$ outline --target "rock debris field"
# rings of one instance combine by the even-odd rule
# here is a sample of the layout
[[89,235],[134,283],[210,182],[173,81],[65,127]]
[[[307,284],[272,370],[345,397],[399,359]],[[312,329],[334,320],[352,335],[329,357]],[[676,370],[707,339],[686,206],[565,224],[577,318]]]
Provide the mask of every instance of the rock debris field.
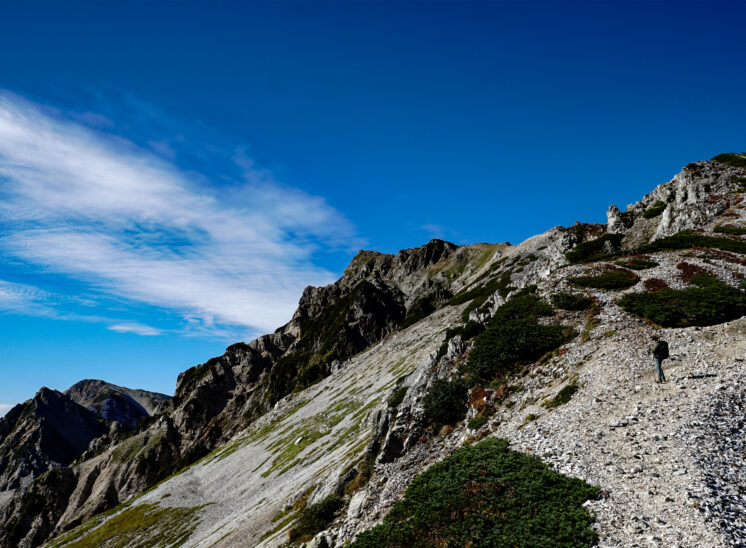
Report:
[[[744,390],[746,386],[746,319],[715,327],[663,330],[661,334],[671,345],[671,358],[663,363],[668,382],[656,385],[652,358],[646,353],[650,328],[642,324],[621,332],[577,370],[582,388],[569,403],[550,412],[538,405],[530,405],[497,428],[497,435],[508,437],[517,449],[535,454],[559,471],[602,487],[602,498],[585,503],[597,518],[595,526],[600,535],[599,546],[638,546],[687,547],[746,546],[746,438],[744,434]],[[535,413],[540,417],[524,424],[525,415]]]

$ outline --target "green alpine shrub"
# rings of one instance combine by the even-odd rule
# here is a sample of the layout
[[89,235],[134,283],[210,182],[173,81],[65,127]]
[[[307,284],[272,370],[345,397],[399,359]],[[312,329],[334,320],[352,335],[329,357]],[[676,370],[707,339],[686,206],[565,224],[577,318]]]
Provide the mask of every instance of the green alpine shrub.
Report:
[[593,276],[582,276],[569,278],[570,283],[580,287],[604,289],[608,290],[623,289],[633,286],[639,281],[639,277],[631,271],[621,269],[617,270],[609,270],[601,274]]
[[461,420],[465,417],[467,409],[467,387],[463,380],[458,377],[450,381],[445,379],[440,379],[435,381],[426,395],[423,399],[423,403],[426,420],[433,423],[444,424],[452,424]]
[[547,352],[558,347],[575,335],[571,329],[562,325],[545,325],[538,323],[537,318],[541,316],[550,316],[553,312],[553,308],[532,293],[532,288],[528,288],[513,297],[497,310],[486,326],[486,330],[476,338],[474,346],[461,370],[465,377],[468,385],[487,384],[497,377],[508,373],[517,366],[534,362]]
[[552,294],[551,299],[553,306],[564,310],[581,311],[590,307],[593,301],[585,295],[574,293],[561,292],[561,293]]
[[338,495],[331,495],[321,501],[305,508],[300,514],[289,534],[291,541],[298,542],[311,539],[318,532],[327,528],[343,505],[343,500]]
[[618,305],[627,312],[637,315],[665,327],[677,327],[713,325],[739,318],[746,315],[746,294],[731,286],[707,274],[696,274],[691,281],[696,287],[679,290],[667,288],[653,292],[631,293],[619,300]]
[[591,546],[598,536],[590,526],[594,519],[582,505],[586,500],[598,498],[599,490],[578,479],[566,477],[551,470],[537,458],[509,450],[506,439],[488,438],[479,443],[461,448],[443,461],[434,465],[412,481],[402,500],[394,505],[381,524],[359,535],[350,548],[429,548],[436,546],[483,548],[501,547],[530,548],[563,548]]

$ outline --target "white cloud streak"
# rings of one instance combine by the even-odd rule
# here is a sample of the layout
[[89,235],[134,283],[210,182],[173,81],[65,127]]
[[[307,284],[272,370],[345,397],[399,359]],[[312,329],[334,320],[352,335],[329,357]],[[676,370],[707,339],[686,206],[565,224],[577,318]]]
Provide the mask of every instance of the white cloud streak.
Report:
[[145,336],[153,336],[161,334],[161,330],[142,324],[134,322],[126,323],[116,324],[108,326],[108,329],[120,333],[132,333]]
[[8,411],[14,407],[14,405],[12,404],[8,404],[0,403],[0,417],[4,416]]
[[[270,174],[245,164],[245,180],[220,190],[125,140],[108,137],[76,123],[52,116],[14,95],[0,93],[0,251],[32,265],[88,283],[91,288],[119,297],[179,311],[191,323],[197,318],[204,327],[216,324],[248,327],[268,332],[288,320],[304,285],[329,283],[334,275],[312,263],[312,253],[321,246],[352,245],[354,234],[350,223],[322,199],[274,182]],[[20,306],[32,288],[15,287],[0,284],[0,306]],[[133,323],[120,323],[110,329],[151,335],[153,328]]]

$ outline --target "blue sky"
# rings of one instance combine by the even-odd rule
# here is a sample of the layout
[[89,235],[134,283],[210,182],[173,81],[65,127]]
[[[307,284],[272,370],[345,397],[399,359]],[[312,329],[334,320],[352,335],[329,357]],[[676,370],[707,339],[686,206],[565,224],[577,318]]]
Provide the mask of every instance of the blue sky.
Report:
[[736,2],[302,2],[30,2],[3,8],[0,31],[0,411],[31,396],[42,385],[63,389],[83,378],[101,378],[118,384],[172,393],[178,372],[220,353],[230,343],[270,331],[289,319],[304,286],[333,282],[360,247],[392,253],[437,237],[460,243],[510,241],[514,243],[559,224],[604,221],[608,204],[627,205],[674,175],[686,163],[745,148],[744,5]]

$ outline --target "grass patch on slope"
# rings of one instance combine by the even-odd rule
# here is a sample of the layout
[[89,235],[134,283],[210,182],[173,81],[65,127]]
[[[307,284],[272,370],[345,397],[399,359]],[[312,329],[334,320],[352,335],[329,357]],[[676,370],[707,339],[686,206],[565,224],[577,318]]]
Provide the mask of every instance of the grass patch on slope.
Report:
[[199,523],[198,511],[206,505],[185,508],[175,507],[161,507],[155,503],[138,505],[124,510],[101,524],[102,520],[98,517],[59,537],[48,545],[52,548],[56,548],[63,545],[72,548],[92,548],[105,545],[115,547],[178,546],[184,543],[194,531]]
[[555,408],[569,402],[572,397],[579,388],[576,383],[570,383],[561,389],[557,395],[553,398],[545,402],[544,406],[548,408]]
[[509,450],[507,440],[490,438],[474,445],[463,447],[413,480],[402,501],[396,503],[380,525],[359,535],[350,548],[378,548],[382,546],[393,548],[422,548],[436,546],[467,546],[474,548],[501,546],[555,548],[590,546],[598,537],[590,526],[594,519],[582,505],[586,500],[598,497],[598,489],[580,480],[557,474],[536,458]]
[[648,257],[639,257],[630,257],[629,259],[622,261],[618,261],[614,263],[622,267],[627,268],[634,270],[644,270],[652,268],[659,266],[658,262],[654,261]]
[[644,211],[643,216],[646,219],[650,219],[658,216],[666,209],[666,205],[663,201],[658,200],[648,208]]

